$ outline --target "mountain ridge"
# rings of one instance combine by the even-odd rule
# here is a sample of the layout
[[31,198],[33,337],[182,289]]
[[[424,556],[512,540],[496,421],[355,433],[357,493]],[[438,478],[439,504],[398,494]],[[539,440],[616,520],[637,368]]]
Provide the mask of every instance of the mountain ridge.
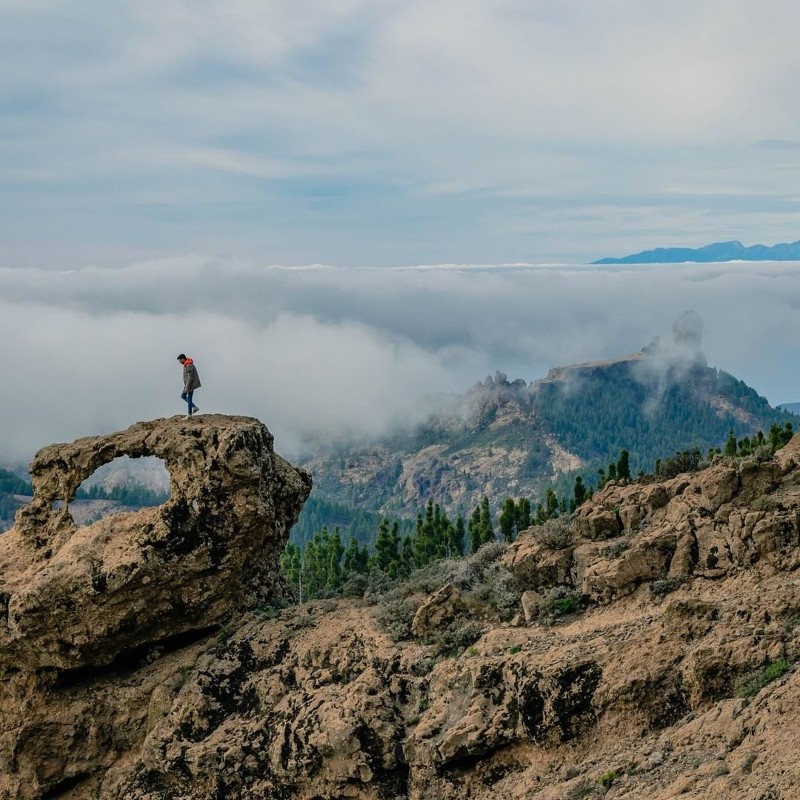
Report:
[[732,261],[800,261],[800,240],[788,243],[780,243],[772,246],[760,244],[748,246],[737,240],[709,244],[699,248],[677,247],[664,247],[647,250],[621,257],[605,257],[591,263],[598,265],[649,263],[722,263]]
[[321,449],[300,463],[315,476],[315,497],[396,516],[414,516],[431,499],[449,513],[467,515],[485,493],[497,509],[506,496],[540,499],[552,484],[568,495],[576,475],[581,475],[588,486],[596,482],[597,472],[627,448],[633,473],[652,470],[655,460],[676,451],[696,447],[702,451],[723,445],[730,429],[740,438],[793,418],[791,414],[774,409],[752,388],[728,373],[707,365],[704,354],[695,349],[667,352],[657,343],[624,356],[551,369],[544,378],[528,383],[521,379],[510,381],[501,371],[472,386],[464,395],[457,395],[415,430],[366,445]]

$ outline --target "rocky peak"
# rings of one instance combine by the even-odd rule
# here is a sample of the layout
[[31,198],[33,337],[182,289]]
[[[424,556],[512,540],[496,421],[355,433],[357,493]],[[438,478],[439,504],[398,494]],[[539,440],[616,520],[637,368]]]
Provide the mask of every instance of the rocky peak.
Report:
[[[278,572],[278,557],[311,487],[311,477],[273,453],[273,436],[259,420],[244,417],[205,415],[191,419],[180,417],[138,423],[124,431],[46,447],[38,452],[30,467],[34,496],[32,502],[18,512],[15,527],[0,538],[0,666],[31,669],[50,666],[66,669],[110,663],[123,650],[218,624],[235,610],[250,607],[272,594],[286,593]],[[131,457],[154,456],[163,459],[171,479],[171,497],[163,506],[113,516],[79,529],[68,509],[81,483],[103,465],[124,454]]]

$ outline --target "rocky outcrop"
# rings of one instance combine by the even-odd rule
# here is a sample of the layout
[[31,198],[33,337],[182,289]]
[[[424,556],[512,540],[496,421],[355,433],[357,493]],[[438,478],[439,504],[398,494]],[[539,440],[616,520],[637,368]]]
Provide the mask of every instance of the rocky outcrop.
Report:
[[[425,582],[404,584],[400,597],[416,638],[393,643],[378,624],[381,598],[321,601],[278,610],[262,605],[237,615],[229,611],[251,604],[259,590],[232,588],[221,564],[202,576],[191,572],[195,563],[209,564],[211,532],[193,549],[168,556],[177,581],[188,588],[223,575],[213,591],[229,612],[200,619],[219,627],[183,627],[175,616],[168,622],[179,634],[88,661],[89,646],[75,650],[83,659],[79,668],[35,660],[33,639],[16,651],[6,648],[0,670],[0,799],[149,800],[285,799],[436,800],[556,800],[608,797],[705,800],[792,800],[800,779],[794,731],[800,722],[800,590],[800,436],[769,462],[726,462],[660,483],[605,486],[579,513],[575,532],[529,530],[492,562],[484,551],[456,569],[433,593],[408,602]],[[254,420],[212,419],[153,423],[176,451],[202,441],[198,464],[217,453],[223,474],[227,460],[253,467],[219,479],[240,507],[268,508],[287,524],[308,487],[307,479],[264,447],[221,443],[270,441],[265,429]],[[27,555],[34,576],[84,532],[52,520],[53,535],[15,531],[12,550]],[[247,529],[264,540],[260,576],[277,592],[269,567],[274,542],[286,534],[266,515],[260,527]],[[453,633],[462,619],[481,620],[476,640],[447,654],[435,643],[438,633]],[[520,612],[514,621],[501,622],[490,598],[515,584]],[[621,520],[615,536],[595,538],[585,523],[603,509]],[[72,625],[84,614],[96,625],[84,580],[59,585],[79,599]],[[227,515],[214,529],[234,548],[253,543],[229,532]],[[197,520],[223,499],[207,492],[197,495]],[[140,542],[138,530],[121,517],[120,535]],[[95,629],[118,649],[124,638],[117,630]],[[143,627],[131,626],[129,642],[138,642],[151,622],[145,612]],[[178,466],[168,460],[174,484],[185,480]],[[477,573],[488,576],[478,592],[470,582]],[[47,653],[51,640],[44,636],[38,652]]]
[[[249,418],[208,415],[191,419],[175,418],[137,424],[122,432],[43,448],[30,466],[34,491],[33,501],[18,513],[15,527],[0,539],[0,667],[32,669],[51,666],[66,669],[107,664],[125,650],[219,624],[235,610],[251,607],[285,590],[278,579],[277,559],[310,488],[310,476],[294,468],[273,452],[272,436],[262,423]],[[77,527],[68,510],[80,484],[102,465],[121,455],[160,457],[171,476],[171,497],[162,507],[109,517],[86,527]]]
[[566,548],[556,549],[543,546],[535,530],[522,534],[506,555],[506,564],[529,588],[538,590],[551,586],[570,586],[595,602],[609,603],[633,592],[642,584],[660,580],[678,581],[697,576],[720,579],[734,575],[762,560],[799,564],[800,526],[794,484],[784,476],[796,470],[800,459],[800,436],[796,437],[772,460],[742,459],[731,465],[723,460],[698,473],[681,475],[660,483],[609,483],[578,509],[575,522],[578,538]]

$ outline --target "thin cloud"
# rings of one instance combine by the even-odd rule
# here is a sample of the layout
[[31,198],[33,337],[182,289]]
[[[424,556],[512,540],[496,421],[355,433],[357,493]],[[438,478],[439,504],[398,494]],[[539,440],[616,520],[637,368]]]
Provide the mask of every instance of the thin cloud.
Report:
[[[78,0],[74,4],[0,2],[0,119],[7,134],[0,142],[0,265],[76,267],[96,259],[109,264],[192,251],[295,264],[319,262],[359,266],[451,262],[541,262],[586,260],[677,241],[690,245],[724,237],[769,243],[795,239],[800,214],[781,199],[792,195],[797,156],[796,58],[793,34],[800,22],[800,8],[788,0],[771,3],[768,15],[756,1],[680,0],[669,5],[620,0],[609,5],[568,0],[443,2],[350,0],[335,3],[238,0],[221,5],[165,0],[115,4]],[[574,209],[568,229],[507,223],[560,205]],[[649,212],[633,230],[628,208],[639,201]],[[604,193],[607,215],[602,227],[594,223],[593,210]],[[741,198],[737,208],[719,202],[726,196]],[[759,211],[766,204],[775,209],[768,220]],[[685,211],[678,225],[670,209]]]

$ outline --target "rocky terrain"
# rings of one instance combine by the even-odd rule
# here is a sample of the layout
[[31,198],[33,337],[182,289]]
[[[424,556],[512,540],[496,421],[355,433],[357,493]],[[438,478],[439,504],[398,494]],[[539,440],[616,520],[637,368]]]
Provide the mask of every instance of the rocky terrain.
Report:
[[[504,797],[534,800],[720,798],[791,800],[799,787],[800,678],[794,668],[800,649],[800,435],[770,460],[720,459],[707,469],[660,482],[607,485],[571,519],[524,531],[511,546],[491,545],[467,560],[434,563],[424,577],[364,599],[322,601],[275,610],[285,591],[275,561],[310,484],[309,478],[273,454],[270,432],[254,419],[209,416],[142,423],[119,434],[45,448],[33,463],[35,499],[0,540],[0,798],[84,798],[157,800],[242,798],[420,800]],[[52,512],[53,500],[68,500],[88,473],[121,452],[161,456],[172,475],[171,499],[162,507],[74,528],[67,509]]]

